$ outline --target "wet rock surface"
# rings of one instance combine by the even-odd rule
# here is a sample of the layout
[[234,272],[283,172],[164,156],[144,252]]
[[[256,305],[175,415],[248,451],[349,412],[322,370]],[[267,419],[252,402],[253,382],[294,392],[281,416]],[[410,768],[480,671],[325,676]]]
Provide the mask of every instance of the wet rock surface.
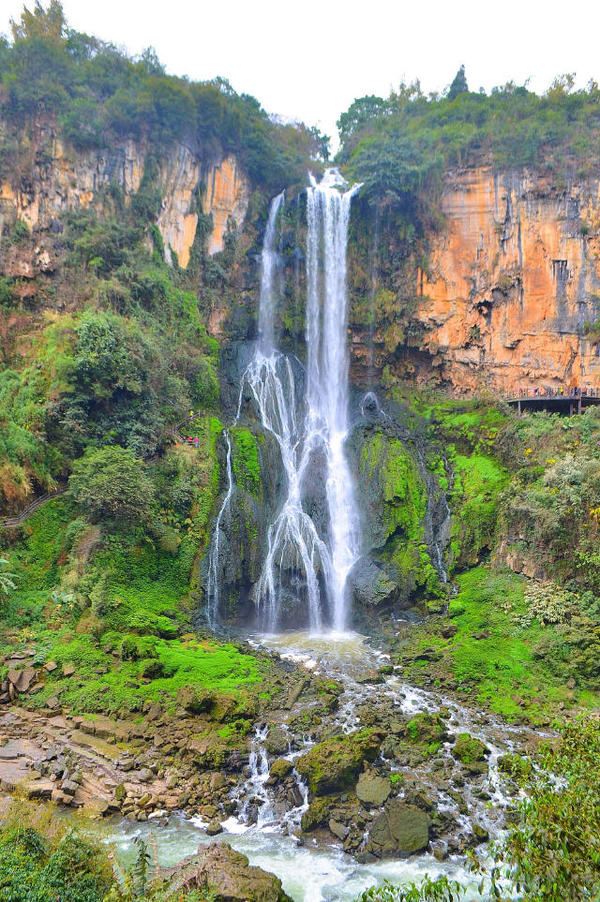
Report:
[[251,866],[247,857],[224,843],[218,843],[205,847],[200,847],[197,854],[183,861],[171,874],[169,889],[174,892],[191,893],[195,891],[208,894],[214,902],[245,902],[249,900],[256,902],[292,902],[282,888],[281,881],[275,876],[258,867]]
[[431,824],[431,819],[427,813],[414,805],[407,804],[403,801],[395,799],[387,803],[383,812],[375,819],[369,832],[365,850],[366,856],[387,857],[412,854],[426,850],[429,843],[429,832]]

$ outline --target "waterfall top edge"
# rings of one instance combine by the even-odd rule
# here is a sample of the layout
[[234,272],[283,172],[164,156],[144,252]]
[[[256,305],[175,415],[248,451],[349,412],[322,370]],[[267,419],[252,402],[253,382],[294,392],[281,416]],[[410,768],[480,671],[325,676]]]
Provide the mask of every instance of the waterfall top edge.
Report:
[[319,181],[311,172],[308,173],[309,179],[309,188],[325,191],[326,190],[337,189],[352,196],[362,187],[362,183],[357,183],[350,185],[337,167],[331,167],[325,170]]

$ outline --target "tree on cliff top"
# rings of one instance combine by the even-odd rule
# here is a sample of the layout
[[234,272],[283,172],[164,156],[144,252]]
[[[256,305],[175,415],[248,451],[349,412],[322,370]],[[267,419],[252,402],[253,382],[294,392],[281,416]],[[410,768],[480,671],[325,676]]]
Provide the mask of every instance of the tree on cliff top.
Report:
[[66,21],[61,3],[57,0],[51,0],[46,10],[38,0],[37,0],[32,12],[25,6],[21,15],[20,21],[10,20],[11,29],[14,41],[33,39],[51,40],[58,42],[63,38],[66,28]]
[[454,78],[448,90],[448,99],[451,100],[455,99],[459,94],[468,92],[469,90],[465,72],[465,66],[461,65]]

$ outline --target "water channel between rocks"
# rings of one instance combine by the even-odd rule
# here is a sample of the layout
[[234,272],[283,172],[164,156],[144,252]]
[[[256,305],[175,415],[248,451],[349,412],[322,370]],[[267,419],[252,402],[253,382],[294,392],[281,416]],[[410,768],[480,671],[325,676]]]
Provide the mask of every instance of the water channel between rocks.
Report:
[[[270,801],[268,784],[268,757],[262,745],[268,731],[268,725],[258,724],[254,734],[248,779],[234,793],[238,809],[237,816],[223,820],[223,833],[217,838],[247,855],[251,863],[275,874],[282,880],[284,890],[297,902],[315,902],[353,899],[365,889],[387,879],[400,884],[443,873],[470,885],[472,898],[479,897],[476,891],[477,880],[466,870],[464,857],[456,855],[440,862],[430,853],[403,859],[360,863],[333,845],[319,848],[308,835],[302,842],[293,834],[307,805],[306,791],[300,793],[297,808],[279,815]],[[397,673],[388,677],[379,686],[359,683],[360,675],[385,663],[386,656],[368,644],[365,638],[355,633],[313,636],[304,632],[250,638],[251,644],[275,652],[300,667],[343,681],[345,689],[333,718],[334,725],[346,733],[360,726],[357,708],[367,700],[375,704],[384,697],[404,715],[436,711],[443,707],[450,712],[449,727],[454,733],[464,731],[484,741],[490,751],[485,786],[487,799],[482,801],[466,786],[465,793],[471,814],[475,809],[477,818],[495,838],[502,827],[504,810],[509,802],[497,767],[498,757],[518,745],[521,729],[496,721],[492,716],[466,710],[449,698],[405,685]],[[123,820],[112,824],[106,840],[115,844],[118,854],[126,860],[135,856],[134,839],[139,836],[155,840],[160,864],[170,866],[215,839],[207,836],[203,819],[173,816],[167,826],[135,823]],[[440,793],[437,800],[438,808],[445,806],[466,829],[468,821],[461,816],[454,801]],[[248,805],[258,796],[260,807],[258,817],[248,824]],[[286,756],[292,762],[301,752],[295,751]],[[442,754],[451,755],[446,742]]]

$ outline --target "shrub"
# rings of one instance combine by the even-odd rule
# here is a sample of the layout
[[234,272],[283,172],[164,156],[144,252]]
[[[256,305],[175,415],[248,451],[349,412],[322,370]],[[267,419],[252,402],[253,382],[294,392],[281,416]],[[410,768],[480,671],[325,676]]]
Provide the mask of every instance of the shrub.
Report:
[[97,450],[88,451],[80,460],[75,462],[69,482],[69,493],[82,510],[94,521],[106,519],[122,525],[148,520],[154,501],[154,487],[146,472],[144,463],[129,450],[118,447],[107,447]]

